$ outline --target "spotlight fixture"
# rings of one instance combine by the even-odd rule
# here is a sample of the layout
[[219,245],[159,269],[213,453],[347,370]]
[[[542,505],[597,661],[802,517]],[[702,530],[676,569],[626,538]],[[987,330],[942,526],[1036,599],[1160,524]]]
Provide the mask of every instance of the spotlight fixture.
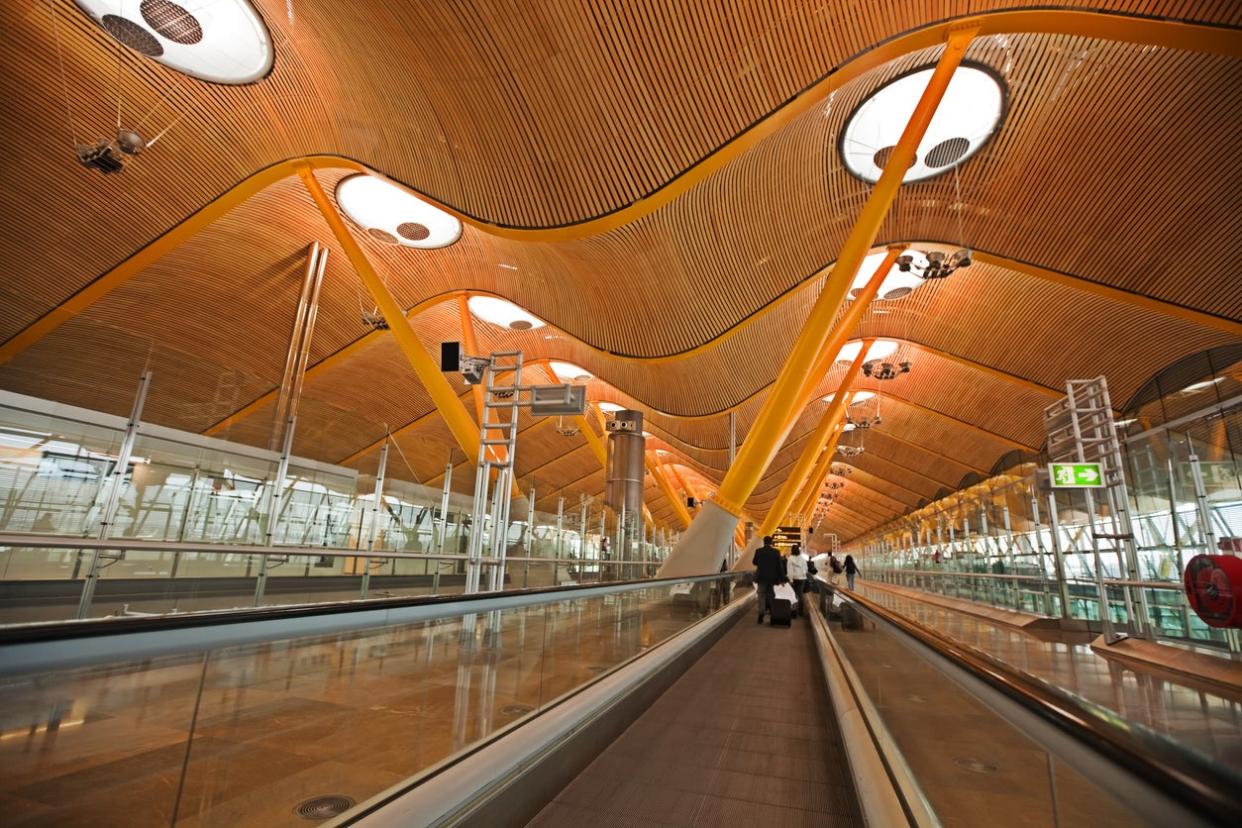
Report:
[[879,380],[891,380],[902,374],[909,373],[912,364],[908,360],[895,364],[885,361],[872,360],[864,363],[862,369],[865,376]]
[[853,473],[853,467],[843,464],[839,465],[835,464],[830,467],[830,474],[836,476],[847,476]]
[[361,320],[363,324],[375,330],[389,330],[389,324],[380,312],[374,310],[362,313]]
[[939,251],[929,251],[925,253],[927,264],[920,275],[925,280],[941,279],[946,278],[961,268],[969,267],[973,263],[972,251],[968,248],[962,248],[949,255]]
[[82,165],[88,168],[96,170],[102,174],[107,175],[121,172],[124,167],[124,161],[110,141],[102,140],[94,145],[80,145],[76,147],[77,158]]
[[863,446],[858,446],[838,445],[836,449],[836,453],[844,457],[855,457],[862,454],[864,450]]

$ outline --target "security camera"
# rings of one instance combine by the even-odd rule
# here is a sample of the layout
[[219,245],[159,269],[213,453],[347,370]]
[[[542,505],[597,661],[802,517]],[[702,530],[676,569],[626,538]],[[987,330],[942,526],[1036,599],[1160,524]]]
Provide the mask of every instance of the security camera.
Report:
[[460,357],[459,366],[459,371],[467,383],[471,385],[477,385],[483,382],[485,372],[488,366],[488,360],[484,358],[464,356]]

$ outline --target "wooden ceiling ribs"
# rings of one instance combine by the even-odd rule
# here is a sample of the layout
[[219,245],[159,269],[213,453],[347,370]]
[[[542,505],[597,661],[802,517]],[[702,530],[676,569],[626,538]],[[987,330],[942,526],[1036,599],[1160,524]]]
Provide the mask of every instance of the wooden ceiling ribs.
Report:
[[[360,325],[358,279],[289,170],[310,156],[326,189],[358,169],[380,170],[467,219],[460,242],[437,252],[400,249],[358,239],[428,349],[461,331],[455,303],[465,291],[512,299],[551,325],[522,333],[476,324],[480,350],[520,347],[532,363],[565,358],[595,373],[589,396],[643,408],[649,429],[709,479],[724,471],[730,409],[743,438],[868,188],[845,171],[832,148],[850,110],[883,81],[934,59],[945,29],[970,10],[965,0],[817,8],[795,2],[701,25],[698,5],[667,4],[641,13],[626,6],[552,3],[515,15],[483,0],[453,10],[363,2],[349,17],[324,0],[302,3],[296,33],[261,0],[278,52],[273,75],[249,87],[227,88],[181,79],[169,104],[183,118],[159,145],[107,180],[75,165],[65,141],[23,141],[32,129],[62,137],[67,133],[49,15],[0,12],[10,36],[0,46],[9,73],[0,131],[8,139],[0,237],[19,255],[0,294],[0,387],[123,414],[143,366],[156,373],[147,412],[154,422],[265,445],[297,290],[295,254],[316,237],[331,251],[295,447],[299,454],[368,468],[387,428],[409,461],[390,465],[396,476],[435,480],[449,458],[465,463],[388,336]],[[1119,400],[1175,358],[1242,337],[1242,286],[1225,265],[1240,256],[1239,171],[1217,163],[1242,151],[1235,124],[1242,120],[1242,8],[1180,0],[1103,0],[1105,11],[1001,9],[978,17],[985,29],[967,57],[999,71],[1009,87],[1009,110],[995,137],[954,175],[906,186],[880,238],[942,240],[975,248],[975,266],[870,310],[858,334],[900,339],[915,368],[882,394],[884,421],[857,464],[881,492],[860,509],[891,512],[944,477],[985,469],[1005,450],[1039,440],[1038,411],[1070,377],[1106,375]],[[55,0],[77,130],[88,137],[115,124],[116,64],[135,112],[149,109],[177,76],[118,47],[65,0]],[[603,489],[594,455],[533,436],[526,461],[589,494]],[[770,493],[798,442],[791,439],[761,485]]]

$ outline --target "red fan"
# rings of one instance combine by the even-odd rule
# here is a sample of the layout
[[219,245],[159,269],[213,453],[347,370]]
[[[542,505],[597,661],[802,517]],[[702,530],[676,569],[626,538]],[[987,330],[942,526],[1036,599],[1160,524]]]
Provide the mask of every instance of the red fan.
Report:
[[1242,627],[1242,572],[1242,558],[1230,555],[1197,555],[1189,561],[1184,572],[1184,583],[1190,605],[1205,623],[1213,627]]

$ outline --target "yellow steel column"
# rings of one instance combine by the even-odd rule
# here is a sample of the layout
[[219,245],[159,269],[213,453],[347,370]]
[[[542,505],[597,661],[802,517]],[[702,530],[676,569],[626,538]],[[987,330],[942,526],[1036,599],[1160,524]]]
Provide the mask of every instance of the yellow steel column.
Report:
[[298,173],[333,233],[377,305],[404,355],[433,401],[458,444],[469,458],[477,458],[480,442],[478,427],[435,361],[429,356],[407,320],[402,309],[387,289],[322,188],[309,165],[299,165]]
[[691,518],[683,500],[679,498],[658,464],[650,459],[650,454],[647,459],[647,466],[655,481],[666,498],[671,504],[674,512],[684,528],[689,527]]
[[[458,297],[459,310],[461,325],[462,343],[466,354],[474,356],[480,355],[474,333],[473,322],[468,305],[468,294],[463,294]],[[477,417],[477,421],[481,424],[483,420],[483,410],[484,402],[482,385],[476,384],[471,386],[472,395],[474,399]]]
[[800,513],[804,515],[809,514],[830,471],[836,447],[845,432],[843,423],[840,423],[825,447],[817,464],[809,478],[809,486],[798,505]]
[[848,392],[866,359],[872,340],[866,340],[847,372],[815,431],[808,437],[803,450],[794,468],[787,478],[776,500],[766,516],[759,534],[766,535],[771,533],[785,516],[826,445],[833,431],[840,422],[850,398]]
[[806,381],[827,340],[834,319],[867,252],[874,243],[877,234],[900,188],[904,174],[913,161],[918,147],[952,77],[976,31],[972,28],[950,33],[945,49],[913,113],[841,250],[832,272],[803,327],[755,422],[746,437],[716,496],[717,503],[734,516],[740,515],[744,505],[786,437],[793,424],[786,425],[789,404],[796,404]]

